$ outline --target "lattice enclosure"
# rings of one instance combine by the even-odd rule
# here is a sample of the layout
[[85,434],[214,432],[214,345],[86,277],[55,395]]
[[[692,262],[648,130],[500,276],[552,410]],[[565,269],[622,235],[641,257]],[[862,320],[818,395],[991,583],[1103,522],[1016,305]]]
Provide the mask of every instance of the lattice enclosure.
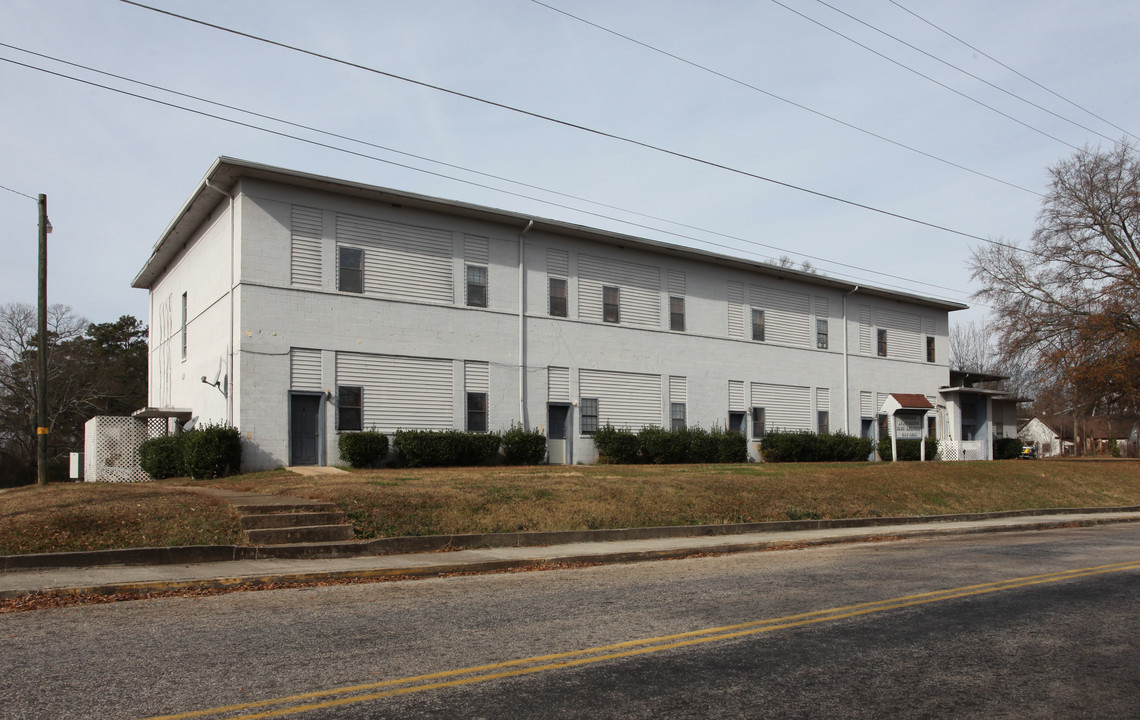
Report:
[[938,443],[940,460],[953,461],[962,460],[966,461],[985,460],[985,451],[984,444],[979,441],[961,441],[943,440]]
[[140,467],[138,453],[139,448],[144,441],[167,434],[167,420],[160,418],[146,420],[130,417],[98,416],[85,423],[84,481],[93,482],[138,482],[149,481],[150,477]]

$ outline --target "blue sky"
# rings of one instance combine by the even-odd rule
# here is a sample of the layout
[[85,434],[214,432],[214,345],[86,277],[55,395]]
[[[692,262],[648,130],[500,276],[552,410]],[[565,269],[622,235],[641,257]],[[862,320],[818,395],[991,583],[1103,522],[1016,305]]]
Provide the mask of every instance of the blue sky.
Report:
[[[1007,70],[906,12],[904,7],[1123,129],[1140,133],[1140,49],[1140,5],[1118,0],[973,1],[859,0],[833,4],[865,25],[816,0],[715,2],[549,0],[550,5],[728,76],[719,77],[526,0],[384,2],[152,1],[157,7],[617,135],[983,238],[1023,243],[1030,236],[1048,179],[1047,168],[1083,145],[1118,141],[1124,133]],[[129,313],[146,320],[147,293],[129,287],[154,243],[215,157],[222,155],[554,218],[758,260],[803,253],[861,269],[812,260],[827,275],[966,302],[973,289],[965,262],[976,240],[225,33],[112,0],[3,0],[0,4],[0,43],[367,142],[620,208],[607,208],[225,110],[1,47],[2,57],[453,177],[432,175],[196,115],[0,61],[0,185],[30,195],[47,193],[51,220],[49,298],[99,323]],[[0,302],[35,302],[36,214],[34,201],[0,190]],[[1034,107],[898,43],[869,24],[1044,108]],[[937,161],[773,98],[773,94],[942,159]],[[810,17],[897,61],[893,63],[795,13]],[[986,308],[976,307],[951,319],[980,319]]]

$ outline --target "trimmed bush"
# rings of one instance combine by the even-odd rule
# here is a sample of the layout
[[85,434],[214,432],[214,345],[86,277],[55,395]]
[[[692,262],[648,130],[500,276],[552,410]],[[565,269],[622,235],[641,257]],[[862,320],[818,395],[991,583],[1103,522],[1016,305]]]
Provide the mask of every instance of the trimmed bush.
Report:
[[[920,457],[919,444],[922,440],[912,439],[896,441],[898,448],[900,461],[918,461]],[[878,445],[878,454],[883,461],[892,461],[891,439],[888,437],[881,440]],[[938,460],[937,440],[933,438],[925,438],[926,448],[925,454],[927,460]]]
[[716,463],[742,463],[748,461],[747,439],[743,433],[733,431],[726,428],[714,428],[710,433],[710,439],[716,444]]
[[143,442],[139,449],[140,466],[150,477],[157,480],[185,475],[183,468],[181,434],[174,434],[155,438]]
[[998,438],[994,440],[994,459],[1000,460],[1009,459],[1016,459],[1020,456],[1023,445],[1020,439],[1016,438]]
[[873,445],[871,440],[840,433],[813,433],[806,431],[781,431],[777,430],[766,433],[761,444],[761,451],[765,462],[850,462],[867,460],[871,453]]
[[240,471],[242,448],[240,433],[236,428],[223,425],[206,425],[182,434],[182,461],[184,473],[195,479],[208,479],[225,476]]
[[456,430],[434,431],[398,430],[395,435],[395,447],[401,457],[404,464],[409,467],[434,467],[482,465],[487,463],[497,454],[500,443],[500,436],[496,433],[475,433]]
[[688,450],[687,443],[689,432],[685,430],[673,432],[659,427],[650,426],[642,429],[637,435],[638,454],[641,462],[659,464],[675,464],[685,462]]
[[631,464],[640,462],[640,452],[637,434],[629,430],[618,430],[611,425],[607,424],[597,430],[593,435],[594,444],[598,451],[600,462],[616,464]]
[[547,442],[546,437],[537,430],[526,432],[521,425],[512,424],[511,428],[502,434],[501,439],[505,462],[509,464],[516,464],[533,465],[542,463],[546,458]]
[[341,458],[355,468],[365,468],[374,466],[388,454],[388,440],[387,436],[374,430],[356,432],[346,432],[341,434],[338,439],[338,447]]

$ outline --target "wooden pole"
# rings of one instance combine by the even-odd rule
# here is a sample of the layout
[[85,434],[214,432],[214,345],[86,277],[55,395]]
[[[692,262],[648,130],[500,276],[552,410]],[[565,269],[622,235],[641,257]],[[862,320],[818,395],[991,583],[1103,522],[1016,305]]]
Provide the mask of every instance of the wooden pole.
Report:
[[36,390],[37,416],[37,481],[40,486],[45,486],[48,481],[48,431],[47,384],[48,380],[47,359],[47,234],[48,230],[47,201],[45,194],[39,194],[38,199],[39,221],[38,244],[39,251],[38,268],[38,346],[37,354],[38,368],[38,378]]

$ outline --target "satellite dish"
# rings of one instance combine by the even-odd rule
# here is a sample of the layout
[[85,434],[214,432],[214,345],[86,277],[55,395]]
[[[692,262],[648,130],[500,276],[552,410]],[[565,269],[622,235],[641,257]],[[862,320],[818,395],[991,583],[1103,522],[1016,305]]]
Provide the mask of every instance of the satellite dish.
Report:
[[198,416],[194,416],[182,426],[183,431],[189,431],[193,429],[196,424],[198,420]]

